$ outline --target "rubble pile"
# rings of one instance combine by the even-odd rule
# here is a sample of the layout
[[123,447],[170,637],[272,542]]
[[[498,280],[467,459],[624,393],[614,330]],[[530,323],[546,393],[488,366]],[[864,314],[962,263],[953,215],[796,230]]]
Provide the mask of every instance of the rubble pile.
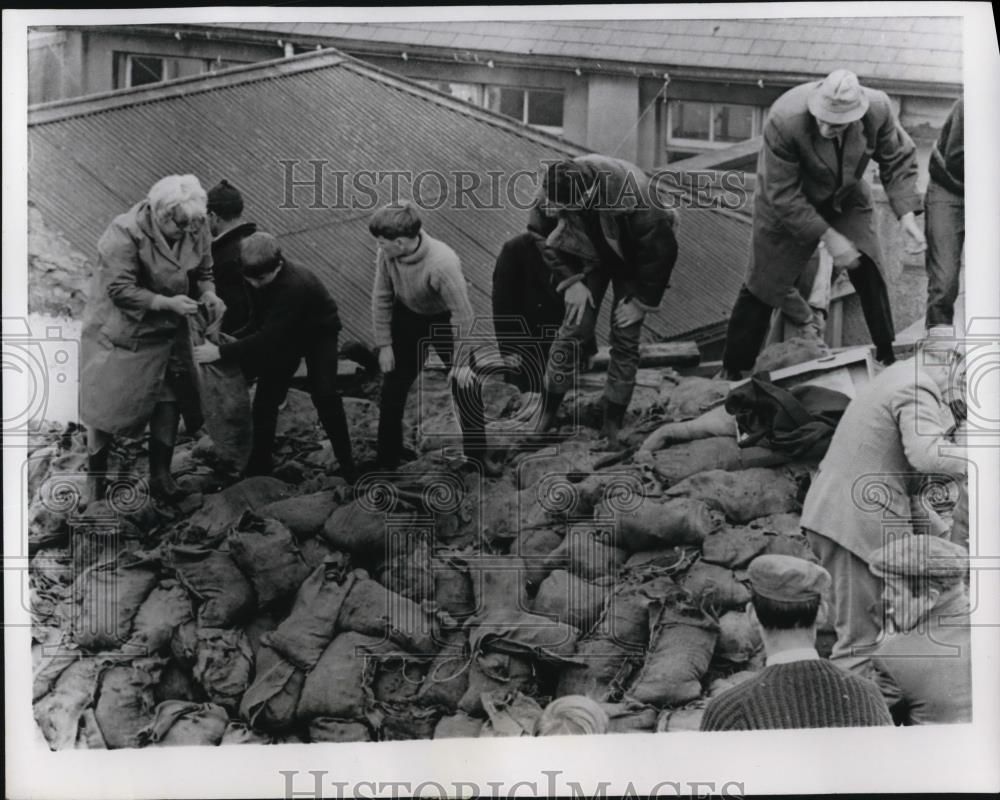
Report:
[[[760,642],[741,611],[749,596],[744,568],[758,553],[810,554],[796,524],[809,468],[756,448],[741,454],[716,437],[659,451],[654,459],[612,459],[591,450],[597,431],[565,425],[559,443],[532,449],[514,447],[509,418],[519,411],[516,393],[504,389],[490,397],[491,430],[507,461],[504,477],[487,480],[440,446],[451,414],[442,375],[436,389],[419,395],[436,413],[409,412],[408,438],[416,458],[392,475],[367,474],[352,488],[335,475],[328,443],[323,444],[307,394],[293,390],[281,418],[274,476],[239,479],[205,436],[182,439],[175,452],[174,476],[190,494],[181,507],[160,507],[143,494],[145,458],[142,442],[117,443],[109,498],[82,510],[75,501],[85,476],[84,433],[75,425],[38,432],[28,468],[35,719],[52,749],[531,735],[546,704],[556,697],[583,693],[605,705],[613,732],[694,730],[708,697],[762,666]],[[660,369],[661,383],[636,395],[624,439],[635,446],[664,421],[695,419],[723,402],[725,384]],[[372,456],[377,410],[368,399],[344,398],[358,460]],[[581,389],[577,403],[594,402]]]

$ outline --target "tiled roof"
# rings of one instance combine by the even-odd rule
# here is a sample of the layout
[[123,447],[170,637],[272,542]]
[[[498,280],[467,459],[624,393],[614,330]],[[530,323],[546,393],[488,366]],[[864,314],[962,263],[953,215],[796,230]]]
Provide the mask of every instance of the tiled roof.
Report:
[[840,67],[849,67],[861,77],[875,80],[958,84],[962,82],[962,19],[950,17],[859,17],[851,18],[793,18],[726,20],[652,20],[415,22],[339,23],[218,23],[215,27],[281,34],[294,41],[295,37],[324,38],[348,50],[352,41],[378,42],[413,47],[436,47],[504,53],[626,62],[661,67],[695,67],[770,73],[822,75]]
[[[299,208],[281,210],[284,174],[280,159],[300,162],[299,180],[308,176],[308,160],[326,160],[326,171],[401,170],[513,175],[519,170],[534,170],[542,159],[582,153],[581,149],[501,117],[329,51],[146,87],[34,107],[29,114],[29,197],[47,221],[80,252],[93,258],[96,241],[112,219],[139,199],[158,178],[171,173],[194,173],[208,187],[224,176],[241,188],[247,200],[246,216],[278,235],[288,256],[319,273],[340,305],[347,335],[371,341],[370,298],[375,246],[367,230],[368,210],[310,210],[310,190],[299,190]],[[720,211],[682,211],[679,263],[664,306],[648,325],[648,338],[670,337],[724,319],[742,278],[749,228],[746,222]],[[503,241],[525,229],[526,211],[502,195],[498,209],[442,208],[425,212],[428,231],[451,245],[461,258],[477,313],[489,315],[492,268]],[[334,204],[337,193],[335,179],[327,177],[325,203]],[[519,184],[519,203],[530,200],[527,178]],[[383,181],[378,202],[388,202],[388,181]]]

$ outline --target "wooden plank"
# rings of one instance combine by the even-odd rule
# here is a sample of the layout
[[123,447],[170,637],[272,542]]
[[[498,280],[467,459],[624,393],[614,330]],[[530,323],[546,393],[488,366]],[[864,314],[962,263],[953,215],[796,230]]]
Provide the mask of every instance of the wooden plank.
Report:
[[[697,366],[700,362],[700,352],[696,343],[688,341],[675,342],[645,343],[640,345],[639,367],[690,367]],[[590,360],[589,369],[595,371],[606,371],[610,362],[610,354],[609,347],[603,345]]]

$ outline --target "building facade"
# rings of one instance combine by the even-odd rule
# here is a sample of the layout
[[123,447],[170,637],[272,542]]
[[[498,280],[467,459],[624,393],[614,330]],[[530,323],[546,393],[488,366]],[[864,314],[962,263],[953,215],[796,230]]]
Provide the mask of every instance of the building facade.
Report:
[[885,90],[896,104],[903,125],[919,144],[925,164],[929,148],[952,103],[961,93],[961,20],[949,18],[822,19],[409,23],[228,23],[208,25],[94,26],[32,31],[29,37],[29,103],[39,103],[153,83],[330,47],[377,66],[595,151],[631,160],[652,169],[758,136],[768,107],[785,89],[843,66],[856,72],[864,84]]

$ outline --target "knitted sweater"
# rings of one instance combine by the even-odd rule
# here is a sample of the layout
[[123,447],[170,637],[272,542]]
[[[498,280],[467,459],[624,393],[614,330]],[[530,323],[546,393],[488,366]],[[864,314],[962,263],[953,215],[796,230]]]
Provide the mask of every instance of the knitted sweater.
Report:
[[893,724],[885,702],[874,683],[851,674],[825,660],[805,660],[766,667],[756,676],[712,699],[709,703],[701,722],[701,730],[713,731],[882,726]]
[[959,99],[953,107],[942,129],[938,140],[932,152],[928,167],[931,179],[954,194],[964,195],[964,109],[963,100]]
[[471,331],[474,315],[468,296],[468,289],[457,254],[447,245],[422,232],[419,246],[413,254],[397,258],[388,258],[379,247],[376,259],[376,271],[372,297],[373,326],[376,347],[392,345],[391,324],[394,303],[399,301],[416,313],[429,316],[440,314],[447,311],[451,313],[451,324],[457,326],[459,339],[467,338]]

